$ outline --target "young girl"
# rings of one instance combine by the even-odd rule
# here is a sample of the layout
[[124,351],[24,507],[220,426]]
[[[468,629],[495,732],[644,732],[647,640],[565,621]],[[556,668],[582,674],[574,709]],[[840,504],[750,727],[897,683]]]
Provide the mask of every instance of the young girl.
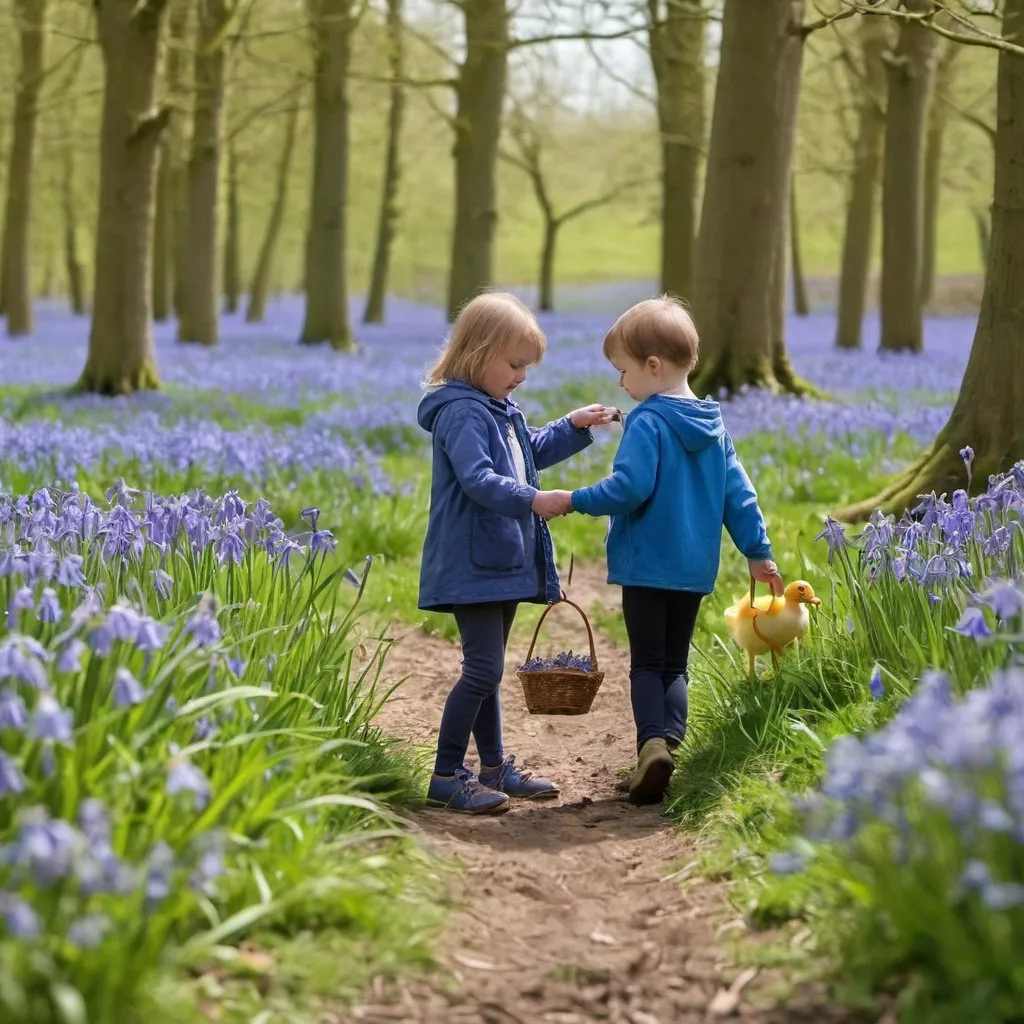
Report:
[[[549,603],[560,595],[547,519],[554,513],[551,500],[540,493],[538,472],[586,448],[593,440],[589,427],[610,422],[615,411],[598,405],[578,409],[540,429],[529,428],[510,395],[526,378],[527,368],[539,362],[546,348],[545,337],[531,312],[511,294],[486,293],[472,300],[458,317],[446,348],[426,379],[427,390],[418,407],[418,423],[432,435],[433,462],[430,509],[421,567],[419,608],[453,613],[460,633],[463,657],[462,673],[447,698],[440,726],[435,767],[428,791],[428,803],[469,814],[497,814],[509,810],[509,798],[551,798],[560,792],[554,784],[521,768],[503,750],[499,689],[509,634],[519,601]],[[482,764],[478,779],[463,766],[471,733]]]

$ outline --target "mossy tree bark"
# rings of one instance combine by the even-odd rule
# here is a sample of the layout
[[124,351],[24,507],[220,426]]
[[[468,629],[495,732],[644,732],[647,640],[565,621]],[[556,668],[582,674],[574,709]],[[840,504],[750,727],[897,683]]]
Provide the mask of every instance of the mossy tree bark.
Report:
[[455,167],[455,212],[447,297],[447,318],[453,321],[464,304],[492,283],[494,242],[497,223],[497,164],[505,94],[510,36],[510,14],[505,0],[464,0],[461,4],[465,22],[466,53],[457,75],[454,159]]
[[19,34],[20,66],[14,94],[12,139],[9,158],[3,240],[0,256],[2,311],[6,316],[8,337],[30,336],[34,329],[31,271],[31,231],[35,176],[34,172],[39,96],[45,72],[44,62],[47,9],[47,0],[15,0],[14,11]]
[[224,141],[227,54],[225,37],[233,9],[231,0],[202,0],[198,9],[197,46],[194,65],[195,93],[191,148],[188,165],[188,183],[186,233],[189,256],[183,290],[177,340],[213,346],[219,341],[219,301],[221,288],[220,195]]
[[349,324],[346,272],[346,206],[348,177],[350,112],[347,88],[355,16],[353,0],[307,0],[315,38],[314,103],[314,140],[312,186],[306,241],[305,279],[306,307],[300,341],[305,344],[328,343],[337,350],[352,350],[353,342]]
[[661,146],[661,291],[689,300],[692,291],[699,204],[698,192],[706,129],[704,61],[705,57],[707,13],[699,0],[647,0],[649,45],[657,92],[657,112]]
[[[1024,298],[1020,292],[1024,274],[1024,60],[1005,50],[999,52],[997,82],[997,123],[990,259],[975,337],[957,401],[949,420],[928,450],[883,492],[838,512],[836,517],[849,521],[864,520],[878,507],[888,513],[900,514],[922,494],[947,492],[967,486],[966,470],[958,452],[968,445],[974,449],[973,482],[975,491],[985,487],[989,476],[1007,469],[1024,456]],[[1024,0],[1005,0],[1002,35],[1008,39],[1024,40]]]
[[224,308],[227,313],[233,314],[238,311],[240,299],[240,206],[236,143],[232,137],[228,142],[227,201],[227,217],[224,250],[223,278]]
[[963,46],[944,39],[936,70],[926,136],[923,193],[923,217],[921,302],[926,305],[933,297],[937,268],[937,233],[942,181],[942,161],[945,132],[949,119],[948,98],[954,86],[956,57],[963,52]]
[[80,389],[112,395],[159,387],[151,320],[151,259],[155,190],[160,136],[169,118],[169,108],[157,105],[160,30],[166,0],[97,0],[96,13],[104,70],[104,86],[100,141],[99,205],[96,238],[93,313],[86,364],[78,383]]
[[[182,116],[175,116],[162,138],[158,174],[153,250],[152,306],[154,321],[163,321],[169,318],[173,308],[181,308],[174,300],[175,287],[183,282],[185,274],[177,272],[185,263],[176,256],[177,249],[187,250],[187,240],[184,225],[187,172],[185,158],[185,135]],[[170,0],[169,6],[164,76],[168,98],[172,101],[183,92],[185,67],[184,52],[191,7],[189,0]]]
[[861,98],[859,111],[854,165],[849,187],[839,285],[836,343],[838,348],[860,349],[862,329],[875,233],[875,212],[885,133],[887,84],[885,56],[889,48],[891,27],[888,19],[880,17],[862,17],[860,27],[860,40],[863,62],[857,77]]
[[375,250],[370,283],[363,319],[363,323],[381,323],[384,319],[391,253],[399,216],[398,196],[401,176],[400,154],[402,130],[406,102],[404,40],[404,0],[388,0],[386,22],[389,70],[391,78],[384,174]]
[[695,320],[701,335],[701,354],[695,386],[699,393],[735,390],[745,385],[801,391],[802,385],[787,368],[784,339],[766,328],[778,316],[779,282],[776,266],[788,216],[788,202],[803,46],[802,27],[804,0],[725,0],[721,49],[698,246],[694,295]]
[[[919,352],[923,350],[923,307],[921,298],[924,206],[923,195],[926,133],[939,36],[917,21],[904,21],[900,24],[897,44],[888,64],[888,105],[886,121],[882,208],[881,346],[882,350]],[[905,7],[911,13],[926,14],[936,9],[933,0],[906,0]]]
[[290,170],[294,152],[299,110],[298,102],[288,112],[284,139],[277,169],[274,197],[269,218],[249,289],[249,303],[246,314],[246,321],[250,323],[263,322],[271,278],[275,250],[283,223],[287,205]]

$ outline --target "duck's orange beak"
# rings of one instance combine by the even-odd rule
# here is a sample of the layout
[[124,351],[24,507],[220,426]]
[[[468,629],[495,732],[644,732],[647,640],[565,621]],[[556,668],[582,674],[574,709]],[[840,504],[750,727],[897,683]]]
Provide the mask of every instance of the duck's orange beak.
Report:
[[820,606],[821,601],[818,597],[815,596],[805,599],[805,603],[815,606]]

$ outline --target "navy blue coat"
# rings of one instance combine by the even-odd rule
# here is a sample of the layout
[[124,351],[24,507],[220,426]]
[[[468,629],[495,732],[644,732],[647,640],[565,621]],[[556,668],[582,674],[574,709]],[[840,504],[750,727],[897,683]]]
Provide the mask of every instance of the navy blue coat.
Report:
[[[420,573],[419,609],[450,612],[453,605],[512,600],[547,603],[559,598],[559,586],[550,534],[546,522],[531,511],[532,502],[540,485],[538,471],[553,465],[586,448],[594,440],[589,429],[577,429],[566,416],[539,429],[530,428],[513,400],[498,400],[464,382],[451,382],[426,393],[418,406],[418,423],[432,435],[433,464],[430,509]],[[506,433],[511,421],[523,450],[528,483],[522,486],[517,480]]]

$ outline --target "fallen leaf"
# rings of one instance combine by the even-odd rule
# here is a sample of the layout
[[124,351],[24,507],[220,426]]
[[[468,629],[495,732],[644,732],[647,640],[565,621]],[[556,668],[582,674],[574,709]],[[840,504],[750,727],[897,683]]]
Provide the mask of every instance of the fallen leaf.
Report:
[[498,968],[495,964],[485,961],[463,956],[460,954],[454,954],[452,958],[467,968],[481,970],[495,970]]

